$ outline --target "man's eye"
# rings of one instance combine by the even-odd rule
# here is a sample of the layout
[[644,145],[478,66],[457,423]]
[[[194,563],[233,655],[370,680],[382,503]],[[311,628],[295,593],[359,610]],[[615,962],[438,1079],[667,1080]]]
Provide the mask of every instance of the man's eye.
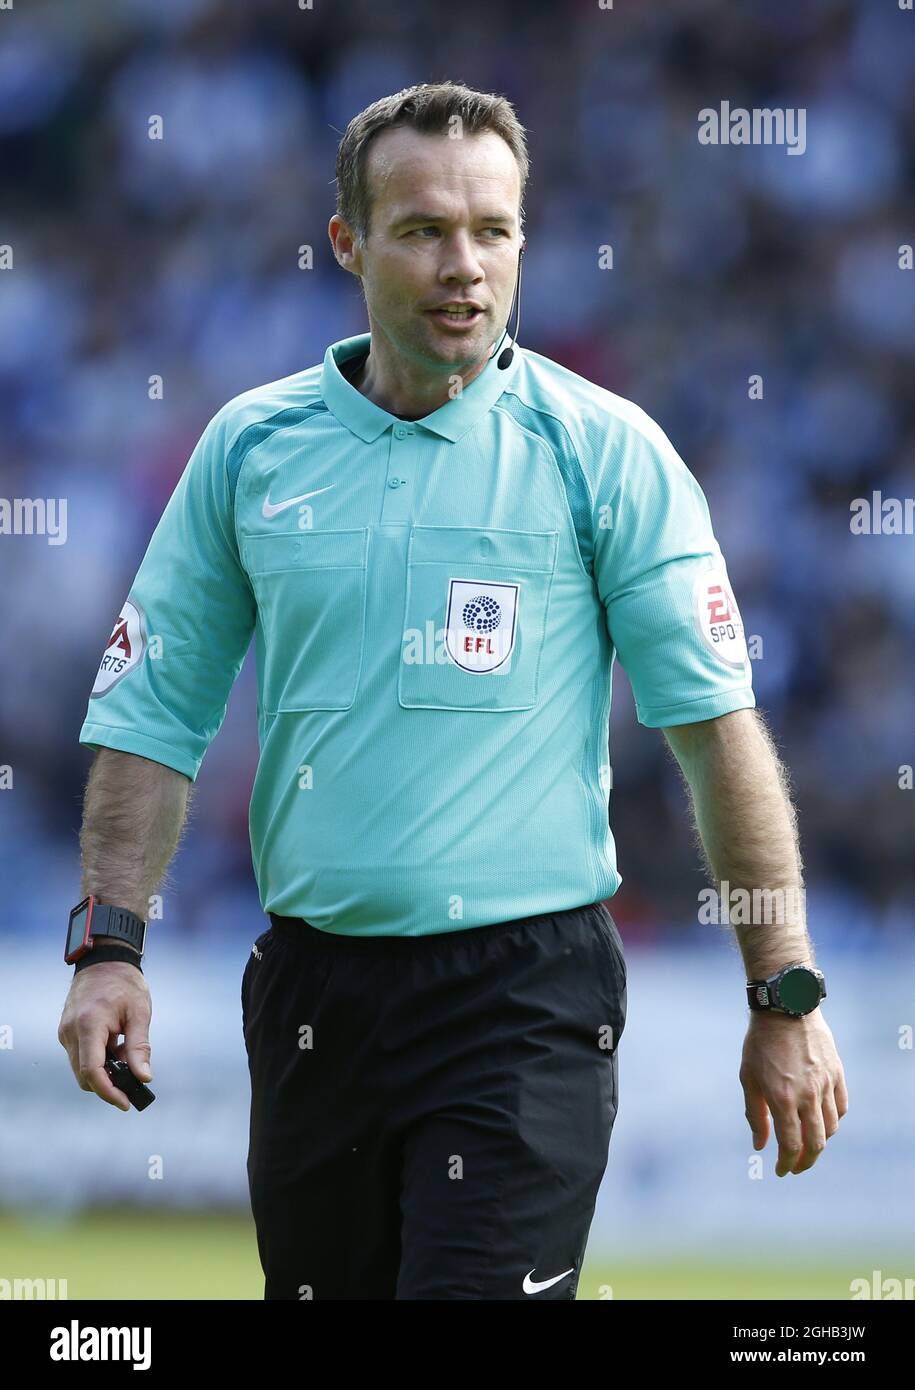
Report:
[[[419,227],[412,229],[410,234],[421,235],[426,232],[439,233],[439,229],[435,226],[431,225]],[[505,228],[495,227],[489,227],[482,230],[489,232],[495,232],[498,237],[507,237],[509,234]]]

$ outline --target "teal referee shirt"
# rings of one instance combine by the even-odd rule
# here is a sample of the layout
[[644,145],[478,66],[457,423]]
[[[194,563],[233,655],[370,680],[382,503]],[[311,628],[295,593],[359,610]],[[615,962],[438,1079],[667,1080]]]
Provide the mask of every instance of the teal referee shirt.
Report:
[[654,728],[706,720],[755,703],[742,624],[702,490],[659,427],[641,409],[537,353],[516,348],[510,367],[500,371],[495,356],[461,394],[418,421],[400,420],[363,396],[340,370],[366,356],[369,333],[331,345],[322,364],[244,393],[224,405],[207,425],[160,519],[102,657],[79,742],[136,753],[196,778],[253,634],[256,648],[260,755],[249,815],[254,868],[263,910],[305,919],[320,930],[351,935],[427,935],[576,907],[614,895],[621,881],[609,824],[611,671],[617,655],[630,680],[640,723]]

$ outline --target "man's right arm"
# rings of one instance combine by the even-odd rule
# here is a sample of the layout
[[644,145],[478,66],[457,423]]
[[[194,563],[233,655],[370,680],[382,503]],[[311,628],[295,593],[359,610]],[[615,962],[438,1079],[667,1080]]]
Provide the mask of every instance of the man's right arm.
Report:
[[[82,897],[93,892],[100,901],[128,909],[147,920],[150,895],[162,879],[177,846],[188,808],[191,780],[182,773],[141,756],[103,747],[96,753],[87,784],[80,841],[82,857]],[[105,1072],[106,1049],[110,1045],[142,1081],[152,1079],[148,1033],[152,1006],[144,975],[130,963],[114,961],[87,966],[74,975],[57,1032],[81,1089],[94,1091],[109,1103],[127,1111],[131,1107],[122,1092],[115,1088]],[[117,1046],[117,1036],[123,1032],[125,1041]]]
[[[252,584],[241,558],[235,520],[236,490],[245,453],[235,447],[248,425],[261,418],[260,405],[243,406],[236,397],[217,412],[205,427],[151,537],[138,570],[103,651],[79,741],[97,750],[87,786],[82,833],[82,893],[149,918],[149,898],[164,875],[183,828],[190,790],[207,749],[224,721],[228,698],[256,626],[257,608]],[[80,1085],[123,1109],[124,1095],[113,1088],[104,1070],[105,1045],[121,1031],[127,1041],[114,1049],[141,1079],[147,1080],[149,997],[143,972],[126,960],[91,964],[75,973],[58,1033]]]
[[87,783],[80,841],[82,860],[82,898],[93,892],[103,902],[126,908],[147,921],[150,895],[161,881],[177,847],[187,810],[192,783],[184,773],[138,755],[104,747],[98,749]]

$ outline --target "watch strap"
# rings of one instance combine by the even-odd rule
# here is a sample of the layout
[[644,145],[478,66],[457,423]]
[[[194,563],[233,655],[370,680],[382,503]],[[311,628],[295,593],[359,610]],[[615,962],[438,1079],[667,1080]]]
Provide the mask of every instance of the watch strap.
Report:
[[753,1011],[767,1011],[772,1007],[769,987],[767,981],[748,982],[746,986],[749,1008]]
[[93,910],[91,926],[92,937],[101,936],[115,937],[133,947],[142,955],[145,943],[146,922],[131,911],[108,904],[96,903]]
[[75,962],[74,974],[86,967],[94,964],[112,961],[122,961],[132,964],[142,972],[139,953],[126,945],[108,944],[102,944],[95,947]]

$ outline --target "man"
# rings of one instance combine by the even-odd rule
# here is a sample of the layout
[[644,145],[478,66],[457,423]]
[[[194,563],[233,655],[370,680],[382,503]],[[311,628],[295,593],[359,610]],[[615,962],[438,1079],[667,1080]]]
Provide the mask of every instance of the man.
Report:
[[[740,616],[701,490],[660,429],[640,409],[511,341],[506,331],[521,264],[526,137],[508,101],[448,83],[415,87],[375,103],[351,122],[338,150],[338,209],[328,228],[337,262],[361,280],[371,332],[332,345],[322,364],[236,397],[209,423],[157,527],[104,656],[80,740],[100,749],[88,785],[83,834],[83,892],[139,921],[178,841],[188,796],[254,631],[257,650],[261,755],[250,808],[254,868],[270,928],[257,939],[244,974],[241,1005],[253,1089],[248,1173],[267,1299],[574,1299],[617,1104],[617,1051],[626,1011],[623,943],[603,903],[620,885],[608,820],[607,734],[612,664],[618,654],[632,681],[640,722],[663,729],[686,777],[714,877],[787,896],[801,885],[795,825],[779,764],[757,714]],[[779,1174],[810,1168],[847,1107],[842,1067],[818,1006],[821,990],[798,896],[781,922],[738,930],[753,1007],[740,1075],[757,1148],[776,1121]],[[81,1087],[121,1104],[103,1068],[107,1042],[147,1080],[149,1000],[136,953],[100,935],[79,961],[59,1033]]]

